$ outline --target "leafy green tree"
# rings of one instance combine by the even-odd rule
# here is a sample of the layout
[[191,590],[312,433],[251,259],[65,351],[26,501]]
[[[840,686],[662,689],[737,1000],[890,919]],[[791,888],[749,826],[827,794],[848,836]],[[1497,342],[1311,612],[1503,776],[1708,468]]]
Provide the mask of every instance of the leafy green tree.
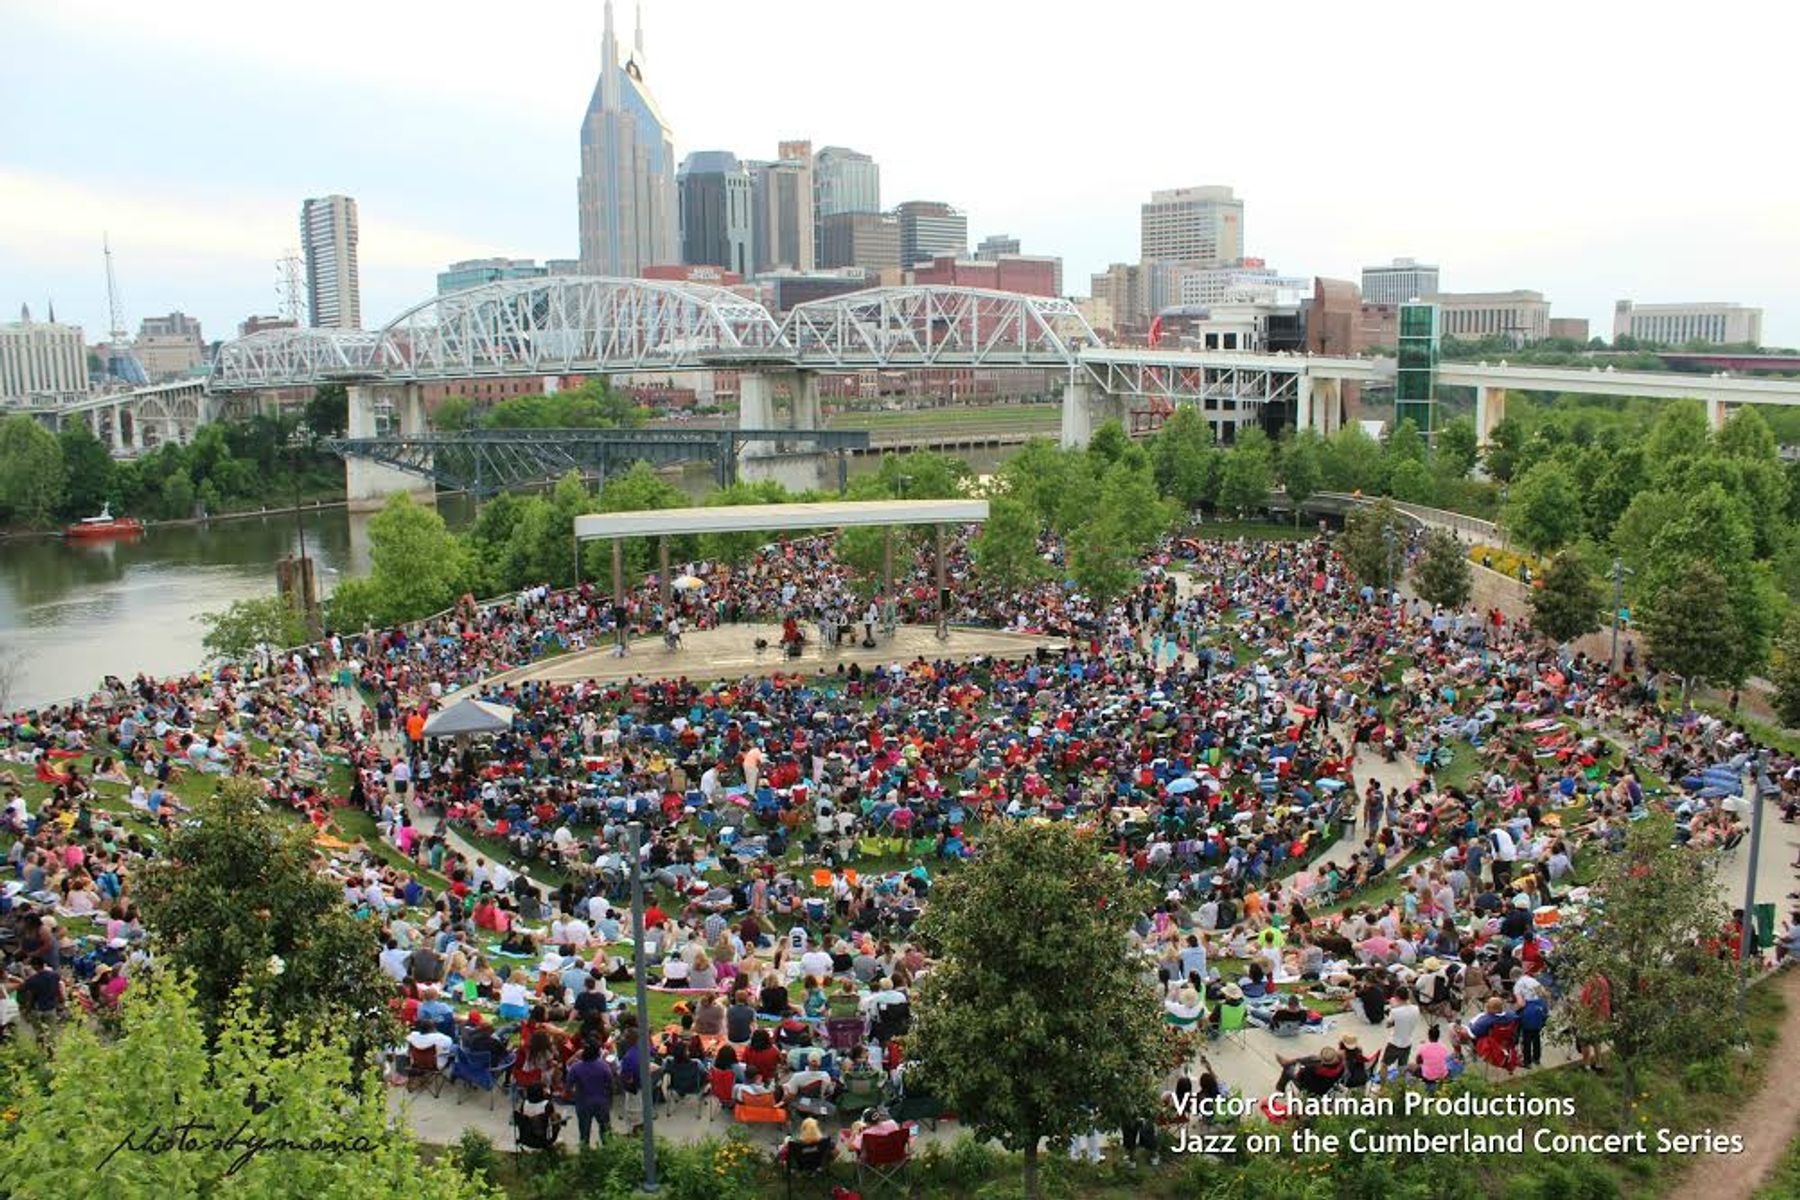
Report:
[[1094,457],[1082,451],[1061,449],[1048,439],[1032,439],[999,470],[1000,489],[1024,502],[1042,523],[1065,535],[1091,516],[1099,501],[1099,480],[1094,468]]
[[381,624],[399,624],[449,608],[473,578],[466,551],[435,509],[419,505],[404,493],[396,493],[369,521],[369,532],[376,621]]
[[[691,503],[684,493],[644,462],[639,461],[623,474],[608,479],[601,491],[598,504],[581,510],[606,512],[639,511],[684,507]],[[627,572],[638,576],[653,569],[656,560],[653,539],[639,538],[627,540],[624,558]],[[610,581],[610,550],[603,542],[592,542],[584,548],[584,578],[602,575]],[[565,492],[557,514],[569,518],[564,530],[565,536],[572,536],[574,511],[569,493]],[[671,541],[672,562],[691,557],[688,543]]]
[[1388,490],[1392,497],[1403,502],[1427,505],[1434,504],[1437,498],[1437,476],[1425,463],[1413,458],[1400,458],[1392,464],[1388,472]]
[[1463,544],[1449,531],[1438,529],[1426,535],[1423,552],[1413,570],[1414,587],[1419,596],[1431,604],[1451,609],[1460,609],[1468,603],[1473,589],[1472,570]]
[[1371,505],[1360,505],[1347,513],[1343,531],[1337,540],[1337,547],[1353,577],[1363,584],[1375,587],[1385,587],[1398,569],[1400,556],[1407,534],[1405,521],[1390,500],[1382,499]]
[[162,515],[170,519],[186,519],[194,516],[198,495],[196,486],[188,470],[181,466],[163,477],[160,488],[161,500],[160,506]]
[[346,385],[340,383],[326,383],[316,387],[304,410],[304,424],[315,439],[321,438],[342,437],[348,429],[348,397]]
[[1714,450],[1726,457],[1765,462],[1779,462],[1778,445],[1774,434],[1764,417],[1754,407],[1746,405],[1735,409],[1715,438]]
[[[1647,1069],[1672,1061],[1691,1062],[1724,1052],[1738,1037],[1735,965],[1709,948],[1729,922],[1713,857],[1676,845],[1668,818],[1656,816],[1629,825],[1621,852],[1603,856],[1592,888],[1599,900],[1587,920],[1557,945],[1557,974],[1569,999],[1555,1007],[1556,1024],[1566,1032],[1610,1047],[1623,1101],[1621,1128],[1632,1128],[1639,1080]],[[1610,1004],[1591,1002],[1603,987]],[[1585,989],[1590,1003],[1580,1002]]]
[[1703,455],[1707,452],[1710,440],[1710,431],[1704,410],[1697,401],[1677,400],[1666,403],[1659,412],[1645,440],[1645,459],[1650,469],[1652,486],[1660,486],[1684,470],[1689,460]]
[[1297,433],[1281,458],[1281,476],[1284,489],[1293,511],[1295,525],[1299,525],[1302,507],[1318,491],[1323,480],[1323,463],[1325,451],[1322,439],[1316,431],[1308,429]]
[[493,405],[486,415],[484,424],[496,428],[634,428],[643,424],[648,414],[630,396],[612,389],[604,380],[590,379],[578,387],[550,394],[512,397]]
[[965,485],[974,474],[965,460],[931,451],[918,451],[906,454],[883,454],[872,479],[884,497],[906,499],[950,499],[963,495]]
[[1210,424],[1196,406],[1182,405],[1149,442],[1149,451],[1159,489],[1176,500],[1186,509],[1191,510],[1215,494],[1220,456]]
[[1483,459],[1489,473],[1495,478],[1508,483],[1517,475],[1528,432],[1524,424],[1516,415],[1510,415],[1498,421],[1490,431],[1489,444],[1483,454]]
[[1510,498],[1503,516],[1503,522],[1509,534],[1535,553],[1548,554],[1574,541],[1582,532],[1583,517],[1579,494],[1567,470],[1558,462],[1543,462],[1533,467],[1512,485]]
[[0,515],[23,524],[41,524],[48,520],[61,502],[64,484],[64,466],[57,437],[31,417],[20,414],[0,420]]
[[429,423],[432,429],[444,432],[455,432],[468,430],[476,424],[476,412],[474,403],[467,396],[453,395],[441,400],[429,415]]
[[1553,641],[1562,644],[1600,629],[1599,614],[1604,603],[1600,585],[1581,556],[1573,551],[1565,551],[1552,559],[1538,586],[1532,589],[1528,597],[1533,627]]
[[1071,576],[1081,590],[1100,604],[1106,604],[1126,594],[1140,578],[1136,552],[1130,548],[1128,535],[1120,513],[1108,505],[1074,531],[1068,538],[1068,563]]
[[[472,1200],[499,1194],[459,1173],[449,1155],[427,1161],[410,1135],[394,1126],[379,1072],[358,1073],[342,1028],[323,1021],[284,1037],[254,997],[263,979],[273,979],[265,959],[221,1018],[212,1021],[188,984],[168,971],[136,977],[123,997],[119,1035],[107,1038],[82,1021],[67,1024],[50,1053],[18,1073],[0,1160],[0,1190],[12,1196],[253,1196],[281,1200]],[[162,1141],[152,1130],[177,1139],[178,1149],[156,1152]]]
[[1323,466],[1324,490],[1349,493],[1360,492],[1372,495],[1383,491],[1386,480],[1386,466],[1381,445],[1367,435],[1359,425],[1351,424],[1345,426],[1327,440]]
[[1101,510],[1113,524],[1123,541],[1123,547],[1134,559],[1145,552],[1170,529],[1176,515],[1173,506],[1159,496],[1152,473],[1147,462],[1136,461],[1129,455],[1107,470],[1101,486]]
[[1696,681],[1730,685],[1739,685],[1749,672],[1751,662],[1741,621],[1733,606],[1727,583],[1711,563],[1701,558],[1690,561],[1681,574],[1665,580],[1651,593],[1641,622],[1655,665],[1682,680],[1684,698]]
[[1725,588],[1726,608],[1711,624],[1732,629],[1732,653],[1713,662],[1714,673],[1703,677],[1715,682],[1738,683],[1766,660],[1778,621],[1780,603],[1769,566],[1757,556],[1753,524],[1743,504],[1716,482],[1685,496],[1651,538],[1645,566],[1632,583],[1644,609],[1651,612],[1669,600],[1679,586],[1690,582],[1690,569],[1697,561],[1706,563]]
[[1127,936],[1130,920],[1150,899],[1100,843],[1065,823],[997,825],[986,833],[981,857],[937,886],[919,932],[940,963],[922,979],[908,1052],[919,1064],[920,1080],[981,1137],[1023,1153],[1025,1195],[1037,1198],[1040,1141],[1057,1144],[1086,1129],[1113,1127],[1150,1106],[1163,1059],[1163,1038],[1155,998]]
[[1442,475],[1455,479],[1463,479],[1474,468],[1479,456],[1477,433],[1472,418],[1465,416],[1450,421],[1437,432],[1433,463]]
[[1423,464],[1426,457],[1426,446],[1417,425],[1410,417],[1400,421],[1390,432],[1384,450],[1391,465],[1403,461],[1411,461]]
[[1251,427],[1241,432],[1237,444],[1225,455],[1219,483],[1218,507],[1225,512],[1244,513],[1259,509],[1266,505],[1273,480],[1273,464],[1268,440],[1261,430]]
[[[215,794],[195,801],[193,816],[164,835],[163,853],[145,868],[139,895],[146,925],[154,931],[159,960],[191,977],[201,1015],[210,1031],[226,1020],[234,995],[245,997],[283,1029],[311,1027],[322,1021],[355,1037],[360,1051],[374,1050],[386,1031],[389,988],[379,968],[374,924],[358,919],[343,901],[341,886],[315,869],[310,825],[294,822],[270,810],[263,799],[265,784],[253,775],[224,780]],[[279,975],[268,970],[274,957],[283,963]]]
[[1093,431],[1087,450],[1089,455],[1098,460],[1103,467],[1119,461],[1131,440],[1118,420],[1108,420]]
[[280,649],[297,646],[308,640],[305,618],[284,596],[270,596],[236,601],[223,609],[204,613],[196,617],[206,628],[203,645],[210,655],[220,660],[233,661],[245,659],[261,644]]
[[[696,553],[701,559],[736,564],[746,562],[758,547],[768,542],[767,533],[758,531],[701,534],[697,541]],[[714,490],[703,499],[703,506],[712,507],[791,503],[797,498],[776,480],[754,482],[737,482],[726,488]]]
[[97,514],[111,500],[116,467],[109,451],[82,421],[73,421],[64,428],[57,438],[64,471],[64,490],[61,507],[65,515],[78,518]]
[[1774,648],[1771,676],[1775,689],[1774,707],[1783,724],[1790,728],[1800,727],[1800,611],[1791,611]]
[[1039,527],[1036,519],[1023,502],[1008,495],[991,499],[988,519],[974,540],[971,549],[978,577],[1004,592],[1016,592],[1047,576],[1048,566],[1037,550]]

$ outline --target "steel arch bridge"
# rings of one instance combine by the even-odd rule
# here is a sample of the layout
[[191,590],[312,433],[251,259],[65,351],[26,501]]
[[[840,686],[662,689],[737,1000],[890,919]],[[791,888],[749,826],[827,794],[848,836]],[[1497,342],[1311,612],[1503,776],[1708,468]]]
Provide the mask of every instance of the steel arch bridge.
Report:
[[687,283],[579,276],[498,281],[434,298],[405,311],[378,332],[291,329],[260,332],[223,345],[208,385],[216,393],[340,381],[399,383],[484,377],[591,374],[747,367],[830,370],[1005,366],[1075,369],[1081,349],[1101,343],[1071,302],[1062,299],[957,287],[915,286],[871,289],[798,305],[781,324],[762,305],[721,288]]

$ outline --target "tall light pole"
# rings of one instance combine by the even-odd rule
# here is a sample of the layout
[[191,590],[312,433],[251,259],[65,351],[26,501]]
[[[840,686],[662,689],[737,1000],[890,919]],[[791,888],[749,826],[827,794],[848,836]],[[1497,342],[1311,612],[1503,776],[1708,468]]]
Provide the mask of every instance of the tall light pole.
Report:
[[1619,639],[1622,607],[1622,588],[1624,577],[1634,572],[1624,565],[1620,557],[1615,556],[1611,566],[1610,576],[1614,585],[1613,594],[1612,628],[1610,673],[1616,675],[1618,671],[1619,653]]
[[1383,527],[1383,538],[1386,548],[1387,582],[1387,590],[1389,594],[1389,604],[1393,602],[1396,583],[1395,577],[1396,571],[1395,563],[1398,537],[1395,528],[1390,524]]
[[1758,752],[1746,766],[1744,783],[1751,808],[1749,842],[1748,871],[1745,889],[1743,925],[1740,934],[1738,1008],[1740,1020],[1743,1016],[1748,979],[1747,974],[1752,945],[1756,942],[1755,908],[1763,807],[1762,764]]
[[642,1131],[644,1170],[643,1192],[651,1193],[658,1190],[653,1126],[654,1122],[654,1101],[647,993],[647,972],[644,933],[644,903],[641,858],[642,824],[633,821],[627,828],[632,907],[632,920],[640,1095],[642,1103]]

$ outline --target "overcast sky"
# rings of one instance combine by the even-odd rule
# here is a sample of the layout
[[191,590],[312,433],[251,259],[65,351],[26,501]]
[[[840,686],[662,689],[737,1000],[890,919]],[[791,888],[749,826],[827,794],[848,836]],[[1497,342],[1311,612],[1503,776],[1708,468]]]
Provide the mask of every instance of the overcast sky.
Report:
[[[942,198],[968,211],[972,242],[997,231],[1021,237],[1025,252],[1063,255],[1066,290],[1085,294],[1090,272],[1138,255],[1138,206],[1153,188],[1227,183],[1246,200],[1247,251],[1288,274],[1356,278],[1361,266],[1404,254],[1441,265],[1447,290],[1541,289],[1559,316],[1586,316],[1608,337],[1613,301],[1727,300],[1764,306],[1766,342],[1800,346],[1800,170],[1793,92],[1800,14],[1789,4],[1630,5],[1583,0],[1505,5],[914,0],[897,5],[841,0],[646,0],[647,79],[673,127],[678,155],[714,147],[765,158],[787,137],[857,147],[880,161],[883,203]],[[108,326],[100,241],[110,231],[128,323],[178,307],[201,318],[208,337],[230,336],[247,313],[276,311],[275,259],[296,243],[300,199],[340,191],[359,200],[364,323],[376,325],[434,292],[434,273],[457,257],[574,257],[579,123],[599,66],[602,3],[318,0],[283,6],[200,0],[145,5],[86,0],[0,0],[0,315],[47,301],[97,339]],[[620,0],[620,41],[629,46],[633,4]]]

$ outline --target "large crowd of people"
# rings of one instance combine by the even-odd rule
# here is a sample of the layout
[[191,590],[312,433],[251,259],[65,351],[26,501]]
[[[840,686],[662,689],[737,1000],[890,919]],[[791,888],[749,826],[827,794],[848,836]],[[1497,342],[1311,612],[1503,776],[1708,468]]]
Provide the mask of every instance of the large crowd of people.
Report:
[[[406,1037],[395,1049],[395,1079],[441,1070],[472,1085],[505,1086],[533,1129],[569,1110],[580,1142],[607,1135],[622,1096],[645,1089],[746,1115],[765,1108],[855,1116],[847,1150],[937,1106],[909,1077],[905,1046],[915,985],[933,963],[910,935],[940,877],[973,856],[997,822],[1063,820],[1093,829],[1161,899],[1130,928],[1176,1043],[1169,1094],[1375,1086],[1408,1073],[1431,1085],[1479,1061],[1507,1070],[1538,1065],[1551,1004],[1606,1004],[1606,981],[1558,979],[1554,952],[1562,923],[1579,919],[1586,868],[1651,808],[1666,807],[1695,851],[1736,844],[1746,807],[1724,780],[1760,750],[1726,721],[1667,713],[1637,675],[1558,651],[1494,614],[1441,613],[1355,585],[1327,540],[1167,542],[1144,561],[1140,583],[1114,604],[1096,604],[1060,579],[1003,595],[981,583],[961,537],[951,555],[953,617],[1057,638],[1029,657],[810,663],[712,683],[668,674],[615,683],[491,682],[542,655],[606,644],[618,613],[595,591],[539,588],[402,629],[331,634],[318,644],[175,678],[115,680],[89,698],[0,720],[0,829],[8,865],[0,908],[0,1024],[114,1010],[153,944],[133,906],[132,879],[208,777],[251,776],[318,827],[319,863],[369,923]],[[636,632],[790,620],[874,640],[890,607],[901,622],[933,613],[934,584],[921,564],[903,570],[892,598],[860,591],[823,535],[766,546],[740,567],[694,562],[666,608],[658,580],[634,590],[624,616]],[[631,839],[641,831],[653,1020],[650,1061],[640,1058],[627,907]],[[460,689],[512,707],[514,726],[482,745],[423,737],[427,716]],[[1266,1038],[1267,1079],[1219,1073],[1195,1046]],[[374,818],[385,853],[339,838],[330,818],[346,805]],[[1762,754],[1789,811],[1800,809],[1800,769]],[[1274,1042],[1308,1031],[1331,1033],[1311,1054],[1280,1055]],[[1156,1146],[1154,1128],[1127,1130],[1127,1147]]]

